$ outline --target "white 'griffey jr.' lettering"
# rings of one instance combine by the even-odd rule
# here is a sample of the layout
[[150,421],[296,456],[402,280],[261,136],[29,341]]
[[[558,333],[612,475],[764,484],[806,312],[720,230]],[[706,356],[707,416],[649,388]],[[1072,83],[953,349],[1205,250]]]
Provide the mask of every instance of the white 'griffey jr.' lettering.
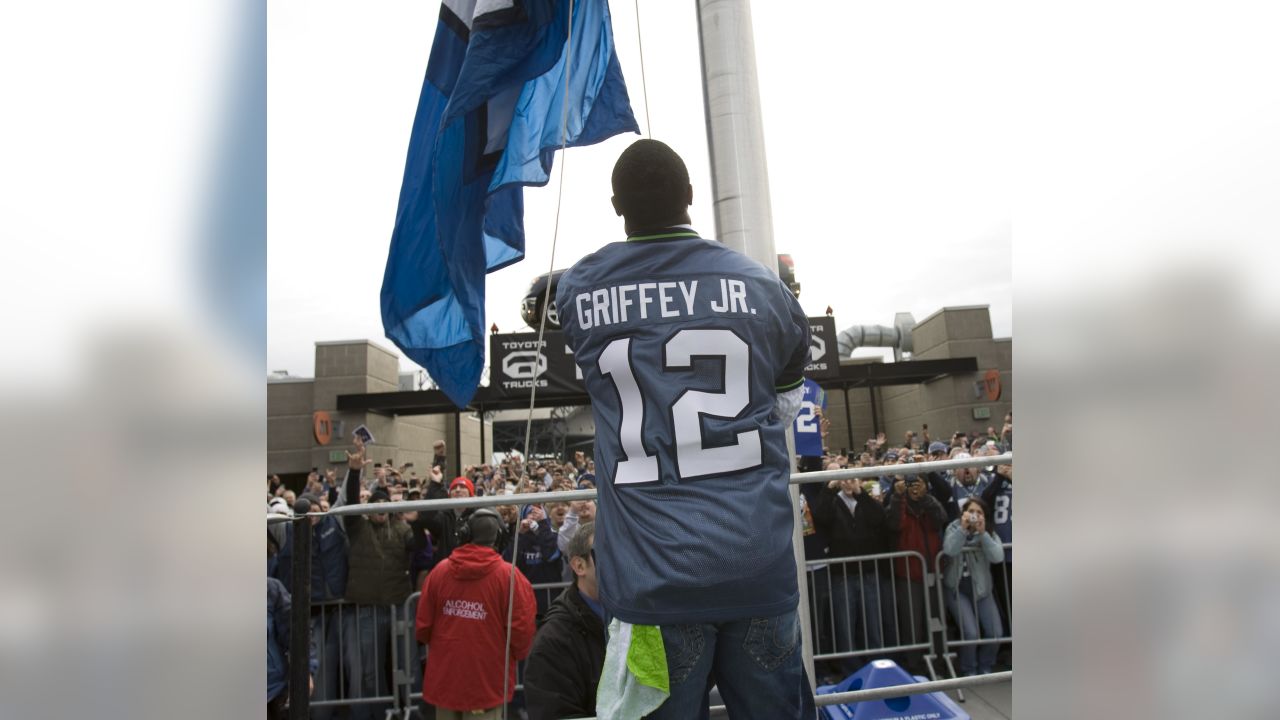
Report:
[[[578,326],[584,330],[637,320],[647,320],[652,317],[671,318],[694,315],[699,280],[681,281],[646,282],[606,287],[580,293],[574,297]],[[718,284],[719,296],[702,298],[710,310],[717,313],[733,313],[756,314],[747,301],[747,286],[743,280],[720,278]]]

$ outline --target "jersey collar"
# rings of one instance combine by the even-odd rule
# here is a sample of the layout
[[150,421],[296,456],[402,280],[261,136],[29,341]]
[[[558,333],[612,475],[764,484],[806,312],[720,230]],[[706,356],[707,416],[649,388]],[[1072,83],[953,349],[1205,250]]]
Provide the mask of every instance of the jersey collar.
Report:
[[693,238],[701,238],[691,225],[677,225],[648,231],[627,236],[627,242],[649,242]]

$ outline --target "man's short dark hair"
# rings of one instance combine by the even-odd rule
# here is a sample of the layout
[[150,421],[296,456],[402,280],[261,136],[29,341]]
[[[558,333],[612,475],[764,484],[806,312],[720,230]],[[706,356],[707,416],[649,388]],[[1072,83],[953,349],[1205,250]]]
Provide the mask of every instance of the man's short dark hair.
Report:
[[574,535],[570,540],[567,547],[568,554],[570,558],[576,557],[585,558],[589,557],[592,549],[592,541],[594,534],[594,520],[580,525]]
[[611,179],[615,202],[618,209],[634,229],[652,229],[670,224],[685,213],[688,207],[689,176],[686,166],[678,154],[663,142],[649,139],[640,139],[624,150],[615,164]]

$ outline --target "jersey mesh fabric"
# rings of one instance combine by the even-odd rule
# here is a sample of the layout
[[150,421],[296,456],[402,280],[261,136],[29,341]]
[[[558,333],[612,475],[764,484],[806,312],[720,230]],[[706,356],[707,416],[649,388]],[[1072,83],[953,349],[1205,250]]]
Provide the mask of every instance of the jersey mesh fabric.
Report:
[[[808,322],[791,292],[765,267],[713,241],[686,238],[657,242],[614,243],[583,259],[561,277],[556,300],[563,328],[591,399],[596,426],[596,461],[599,496],[595,550],[601,601],[612,614],[634,624],[713,622],[777,614],[793,609],[798,598],[791,542],[791,508],[787,485],[789,471],[784,424],[772,416],[778,387],[799,385],[808,355]],[[630,304],[625,321],[614,309],[628,299],[638,303],[640,283],[650,283],[644,310]],[[620,462],[647,470],[619,475]],[[736,304],[721,299],[726,291],[739,297]],[[599,313],[600,300],[608,300],[608,312]]]

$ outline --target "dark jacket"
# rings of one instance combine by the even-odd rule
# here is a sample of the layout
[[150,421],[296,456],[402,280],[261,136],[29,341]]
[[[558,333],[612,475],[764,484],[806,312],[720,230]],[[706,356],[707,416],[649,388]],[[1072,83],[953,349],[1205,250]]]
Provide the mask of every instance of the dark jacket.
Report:
[[[933,496],[926,493],[920,501],[912,502],[905,496],[891,495],[886,506],[886,523],[890,531],[897,539],[897,551],[915,551],[923,556],[925,566],[930,573],[936,569],[936,555],[941,549],[943,528],[947,525],[946,513],[941,505]],[[919,562],[909,558],[901,558],[894,561],[894,571],[897,576],[919,582],[923,581],[922,569]]]
[[[283,583],[273,578],[267,578],[267,701],[275,698],[287,689],[289,669],[288,656],[291,640],[291,597]],[[310,643],[309,671],[313,676],[318,668],[318,646],[314,635]]]
[[[461,518],[451,509],[424,512],[419,515],[430,534],[430,539],[433,549],[432,567],[448,557],[457,544],[457,530],[461,523]],[[423,500],[449,499],[449,495],[443,484],[428,480],[423,492]],[[470,514],[470,509],[463,513],[463,517]]]
[[[345,598],[349,602],[360,604],[398,605],[404,602],[412,591],[409,574],[410,558],[413,549],[412,529],[404,520],[393,514],[385,523],[375,523],[365,516],[343,516],[350,541],[349,576]],[[354,505],[359,503],[359,470],[351,469],[348,473],[345,504]]]
[[[519,555],[516,566],[533,585],[561,582],[563,564],[561,554],[557,546],[557,534],[553,531],[549,518],[538,523],[537,530],[519,534]],[[538,607],[538,616],[540,623],[547,612],[554,591],[540,589],[535,591]],[[502,554],[505,559],[510,562],[514,543],[509,542]],[[518,524],[509,528],[510,538],[520,531]]]
[[[349,569],[348,557],[349,551],[347,534],[341,522],[336,517],[326,516],[312,526],[311,549],[311,601],[316,602],[342,599],[347,591]],[[285,523],[284,543],[276,557],[275,567],[271,575],[289,587],[292,582],[293,542],[293,522]]]
[[948,522],[958,519],[959,515],[959,508],[951,487],[947,480],[945,473],[939,472],[931,472],[924,475],[931,495],[940,503],[946,514]]
[[887,532],[884,507],[866,493],[858,494],[855,511],[851,514],[846,504],[839,498],[840,490],[836,488],[823,487],[813,508],[814,519],[820,530],[827,537],[830,557],[852,557],[882,553],[890,550],[890,539]]
[[544,623],[537,633],[527,663],[524,684],[529,720],[549,720],[561,718],[594,716],[597,687],[603,666],[606,646],[605,632],[602,620],[587,606],[575,585],[565,589],[550,606]]

